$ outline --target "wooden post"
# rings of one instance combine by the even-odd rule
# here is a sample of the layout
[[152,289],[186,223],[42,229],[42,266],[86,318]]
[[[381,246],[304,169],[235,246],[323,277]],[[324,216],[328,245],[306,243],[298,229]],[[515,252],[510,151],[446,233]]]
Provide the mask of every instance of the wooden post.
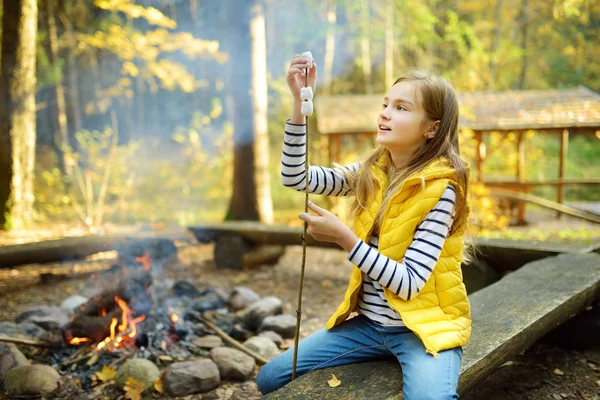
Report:
[[[569,133],[568,129],[564,129],[561,134],[560,148],[559,167],[559,182],[557,186],[557,203],[562,204],[564,200],[564,186],[562,183],[564,179],[565,162],[567,154],[568,149],[568,145]],[[561,219],[561,213],[557,213],[557,219]]]
[[483,182],[484,178],[483,167],[483,160],[485,157],[485,144],[483,143],[482,132],[480,131],[475,131],[476,147],[476,164],[478,172],[478,178],[479,182]]
[[526,174],[525,167],[525,131],[520,131],[518,134],[517,145],[518,155],[517,176],[518,182],[522,183],[525,179],[525,172]]
[[[518,157],[517,164],[517,179],[520,184],[525,180],[525,131],[518,131],[517,144]],[[522,201],[518,203],[518,224],[526,225],[525,212],[526,203]]]

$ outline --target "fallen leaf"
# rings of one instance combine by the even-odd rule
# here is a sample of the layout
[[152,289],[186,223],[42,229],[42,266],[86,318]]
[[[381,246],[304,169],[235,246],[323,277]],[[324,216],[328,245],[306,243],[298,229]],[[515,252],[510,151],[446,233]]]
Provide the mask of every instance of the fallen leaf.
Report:
[[157,392],[163,394],[164,391],[162,379],[161,377],[158,377],[154,383],[154,387]]
[[108,365],[104,365],[101,371],[95,373],[95,375],[100,381],[105,382],[114,379],[116,374],[116,370],[107,366]]
[[144,390],[143,384],[130,377],[128,377],[126,381],[126,385],[124,386],[125,396],[126,400],[142,400],[142,393]]
[[336,387],[340,385],[341,383],[341,381],[337,379],[335,375],[333,374],[332,374],[330,379],[327,382],[330,387]]
[[600,380],[596,381],[596,383],[599,387],[600,385]]
[[555,375],[562,375],[560,376],[564,375],[564,372],[561,370],[557,368],[558,369],[556,369],[553,371]]

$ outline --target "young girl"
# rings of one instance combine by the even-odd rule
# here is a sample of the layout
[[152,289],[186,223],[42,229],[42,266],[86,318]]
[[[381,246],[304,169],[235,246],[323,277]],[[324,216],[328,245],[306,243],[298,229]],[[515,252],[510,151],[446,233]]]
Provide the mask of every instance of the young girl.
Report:
[[[343,301],[324,328],[301,341],[298,350],[297,375],[311,370],[387,357],[397,357],[402,369],[404,398],[408,400],[456,399],[463,345],[468,341],[471,331],[470,309],[461,271],[466,223],[469,212],[467,200],[469,166],[459,157],[458,134],[458,105],[454,89],[442,78],[417,71],[398,79],[384,98],[378,118],[377,148],[367,160],[338,168],[310,167],[308,179],[305,174],[306,134],[304,117],[300,113],[300,88],[304,86],[305,63],[298,54],[292,60],[286,79],[295,100],[292,117],[286,124],[282,163],[282,184],[303,192],[307,181],[311,193],[333,196],[354,195],[354,231],[350,229],[333,214],[311,203],[309,207],[316,215],[301,213],[298,217],[307,223],[309,232],[315,239],[337,243],[348,253],[348,258],[355,266]],[[263,394],[276,390],[291,381],[293,349],[289,349],[265,365],[258,374],[257,384]],[[314,93],[318,68],[315,63],[309,71],[308,81]],[[352,311],[359,313],[356,317],[346,320]]]

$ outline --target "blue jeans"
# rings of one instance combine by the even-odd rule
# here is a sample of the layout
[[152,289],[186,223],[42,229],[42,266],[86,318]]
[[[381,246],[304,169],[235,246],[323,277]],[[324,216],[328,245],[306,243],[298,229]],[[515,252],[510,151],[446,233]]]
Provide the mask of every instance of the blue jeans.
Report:
[[[365,316],[359,315],[329,330],[319,330],[299,343],[296,372],[298,376],[316,369],[366,361],[376,359],[396,357],[400,361],[403,377],[403,391],[405,400],[425,400],[458,399],[457,388],[463,349],[459,347],[439,352],[439,359],[426,353],[424,346],[419,338],[406,327],[383,327],[371,321]],[[292,347],[262,367],[257,377],[257,385],[262,394],[266,394],[279,389],[291,381],[293,354]]]

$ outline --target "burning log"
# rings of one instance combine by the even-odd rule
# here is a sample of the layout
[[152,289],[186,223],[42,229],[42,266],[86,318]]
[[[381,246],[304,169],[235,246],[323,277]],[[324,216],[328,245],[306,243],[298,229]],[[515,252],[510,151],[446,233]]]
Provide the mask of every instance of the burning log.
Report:
[[[146,290],[152,283],[152,278],[149,271],[144,270],[133,272],[123,278],[115,288],[109,289],[104,291],[100,294],[91,299],[77,310],[78,315],[96,316],[101,315],[102,310],[111,310],[117,306],[115,297],[121,298],[129,303],[131,308],[131,303],[140,303],[143,298],[148,297]],[[135,308],[136,307],[132,307],[136,312],[141,313],[149,311]]]
[[108,336],[110,336],[110,327],[113,319],[119,319],[122,314],[122,310],[118,308],[103,316],[94,316],[80,315],[75,317],[67,330],[68,334],[67,340],[70,341],[74,338],[87,338],[91,342],[99,342]]
[[[126,274],[116,287],[104,291],[90,300],[79,308],[75,316],[65,331],[65,338],[71,344],[77,345],[86,342],[95,343],[100,342],[97,349],[101,349],[114,339],[121,336],[122,332],[132,333],[132,339],[138,331],[134,323],[142,321],[150,310],[152,302],[148,289],[152,282],[150,272],[145,270],[137,271],[130,273],[125,269]],[[134,314],[141,316],[133,319]]]

